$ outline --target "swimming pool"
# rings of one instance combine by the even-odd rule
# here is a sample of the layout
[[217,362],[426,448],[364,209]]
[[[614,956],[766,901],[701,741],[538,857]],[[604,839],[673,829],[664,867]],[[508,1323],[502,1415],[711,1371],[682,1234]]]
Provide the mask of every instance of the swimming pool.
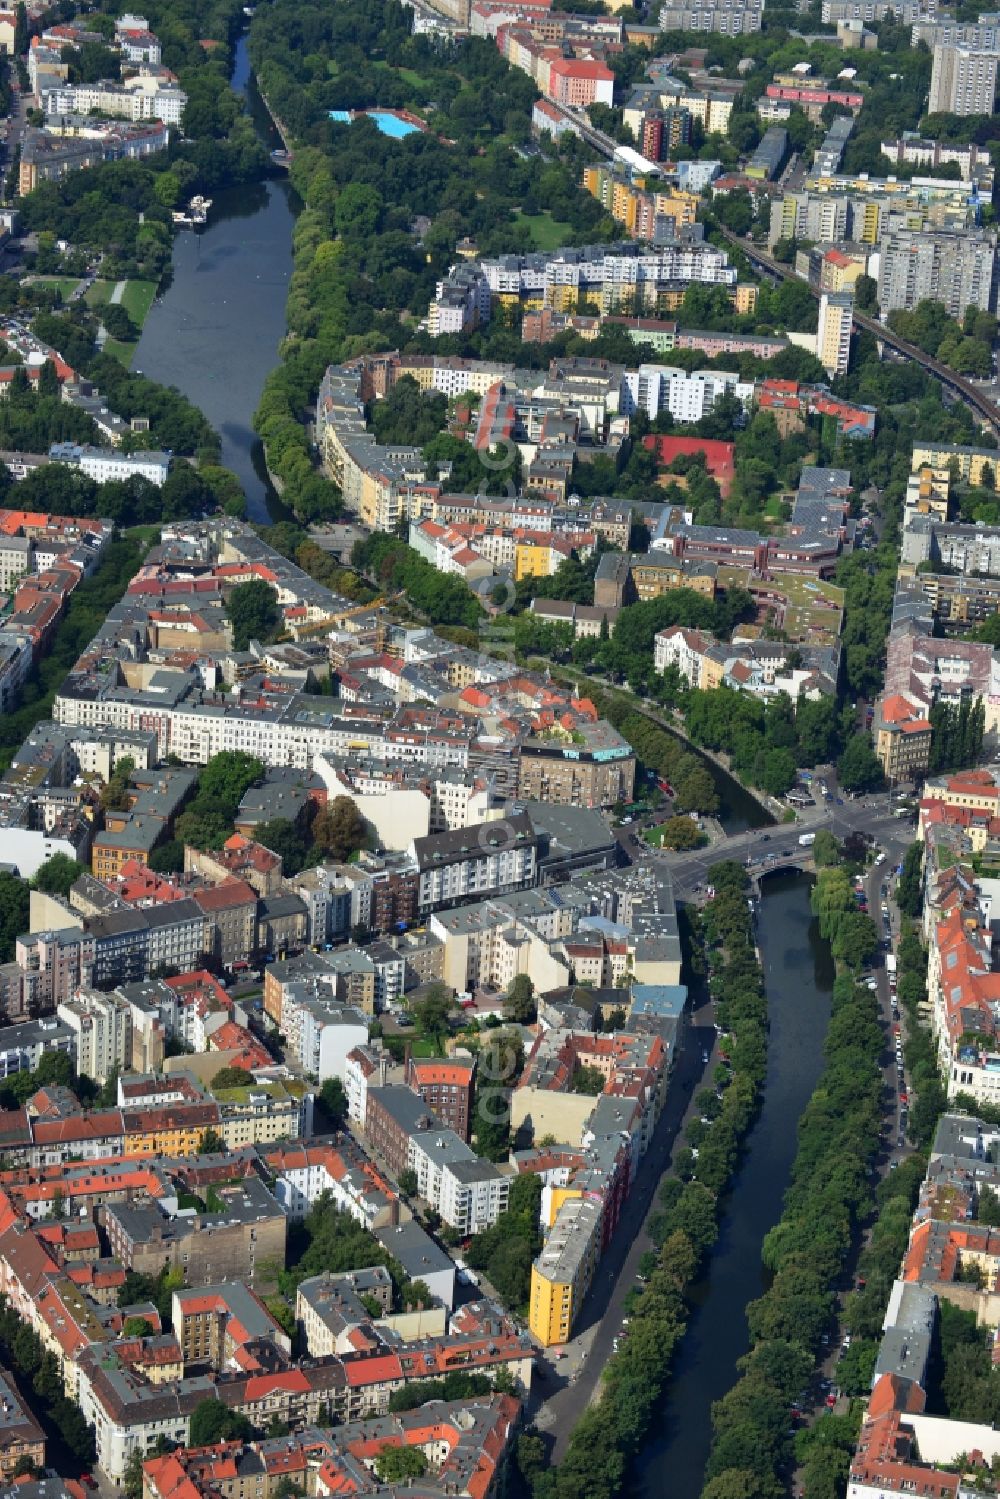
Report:
[[[371,110],[366,112],[382,133],[397,140],[420,130],[418,126],[400,118],[390,112],[378,110]],[[329,118],[339,123],[350,123],[353,117],[349,111],[329,111]]]

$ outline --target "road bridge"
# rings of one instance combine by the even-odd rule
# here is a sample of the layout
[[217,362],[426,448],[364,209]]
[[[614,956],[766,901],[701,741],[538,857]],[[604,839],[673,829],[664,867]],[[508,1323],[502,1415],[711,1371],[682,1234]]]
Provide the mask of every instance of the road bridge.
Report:
[[731,860],[748,865],[755,877],[794,867],[812,870],[812,848],[804,847],[799,840],[803,835],[826,829],[842,840],[853,832],[861,832],[881,844],[905,846],[913,837],[910,824],[895,817],[890,809],[888,797],[883,795],[806,810],[794,824],[781,824],[738,832],[708,847],[681,853],[648,851],[655,861],[661,861],[670,873],[677,896],[682,899],[694,893],[696,887],[706,882],[709,868],[720,861]]

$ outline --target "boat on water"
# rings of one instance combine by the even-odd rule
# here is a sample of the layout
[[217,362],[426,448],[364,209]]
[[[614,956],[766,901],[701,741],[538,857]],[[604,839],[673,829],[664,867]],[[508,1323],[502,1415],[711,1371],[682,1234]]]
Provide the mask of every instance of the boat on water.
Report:
[[212,205],[212,199],[197,195],[190,200],[187,210],[183,211],[173,211],[172,217],[174,224],[180,227],[193,227],[206,224],[208,212]]

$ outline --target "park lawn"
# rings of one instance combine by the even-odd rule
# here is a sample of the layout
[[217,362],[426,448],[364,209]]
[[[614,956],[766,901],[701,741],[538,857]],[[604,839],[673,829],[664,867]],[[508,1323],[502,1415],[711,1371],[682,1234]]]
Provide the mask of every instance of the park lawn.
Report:
[[530,215],[517,211],[515,215],[515,223],[527,225],[531,233],[534,246],[539,251],[551,251],[569,242],[572,231],[571,226],[567,223],[553,219],[548,211],[538,214]]
[[130,368],[135,352],[136,342],[125,343],[108,337],[103,347],[103,352],[116,360],[126,368]]
[[431,1038],[417,1037],[410,1044],[411,1054],[418,1057],[435,1057],[441,1054],[440,1049]]
[[65,302],[80,284],[81,277],[40,276],[36,278],[37,283],[59,291]]
[[140,330],[156,296],[156,284],[149,280],[128,280],[125,287],[121,302]]
[[162,528],[160,524],[146,524],[127,528],[123,534],[128,538],[132,538],[139,542],[150,545],[161,540]]
[[376,69],[394,72],[408,87],[424,91],[429,90],[432,81],[412,69],[404,67],[395,67],[382,58],[372,64]]
[[93,308],[102,306],[108,303],[112,291],[116,283],[108,280],[96,280],[88,289],[84,297],[86,304]]

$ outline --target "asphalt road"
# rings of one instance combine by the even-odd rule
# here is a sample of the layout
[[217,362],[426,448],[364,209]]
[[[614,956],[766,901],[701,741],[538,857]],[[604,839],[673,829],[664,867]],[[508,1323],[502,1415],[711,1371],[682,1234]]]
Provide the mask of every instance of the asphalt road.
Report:
[[[692,1097],[715,1065],[712,1005],[707,999],[694,1014],[661,1119],[609,1251],[602,1260],[577,1329],[559,1359],[551,1348],[536,1355],[536,1376],[529,1415],[540,1431],[553,1437],[552,1460],[559,1461],[575,1422],[599,1392],[601,1372],[613,1351],[613,1340],[621,1331],[625,1299],[637,1282],[638,1264],[644,1252],[653,1247],[646,1230],[648,1219],[657,1209],[656,1189],[693,1110]],[[802,854],[798,841],[804,828],[829,827],[839,838],[856,829],[873,833],[886,857],[865,876],[870,914],[880,930],[898,937],[898,915],[891,906],[891,928],[881,916],[882,891],[913,837],[910,822],[892,817],[885,796],[814,809],[816,814],[788,827],[751,831],[692,855],[664,855],[674,870],[679,894],[701,881],[708,866],[724,857],[737,858],[764,872],[763,857]],[[886,1148],[879,1171],[885,1172],[909,1151],[896,1145],[899,1129],[899,1083],[891,1027],[893,1021],[887,972],[881,961],[876,968],[880,1007],[887,1037],[883,1066],[886,1091]],[[833,1378],[840,1349],[835,1338],[821,1372]],[[710,1051],[709,1062],[702,1064],[704,1050]]]
[[[601,1372],[613,1352],[613,1340],[621,1330],[625,1298],[637,1282],[638,1267],[642,1254],[653,1247],[646,1230],[648,1219],[658,1208],[656,1190],[669,1165],[675,1142],[681,1141],[681,1129],[693,1113],[692,1098],[716,1063],[712,1005],[707,999],[694,1014],[671,1081],[666,1102],[651,1145],[641,1164],[636,1184],[626,1203],[618,1229],[602,1261],[572,1339],[563,1346],[566,1356],[557,1360],[551,1348],[536,1355],[536,1378],[533,1384],[530,1416],[540,1431],[554,1435],[552,1459],[558,1461],[576,1422],[599,1389]],[[701,1062],[705,1049],[711,1054],[708,1063]]]
[[910,820],[896,818],[891,814],[888,796],[884,793],[855,801],[844,799],[841,806],[833,800],[802,810],[796,823],[739,833],[705,848],[686,853],[653,853],[653,857],[661,859],[670,872],[678,895],[688,893],[705,881],[708,869],[721,860],[730,859],[746,863],[749,857],[758,874],[773,864],[810,855],[799,842],[802,835],[825,828],[841,839],[856,831],[871,835],[883,848],[903,851],[912,840],[913,830]]

